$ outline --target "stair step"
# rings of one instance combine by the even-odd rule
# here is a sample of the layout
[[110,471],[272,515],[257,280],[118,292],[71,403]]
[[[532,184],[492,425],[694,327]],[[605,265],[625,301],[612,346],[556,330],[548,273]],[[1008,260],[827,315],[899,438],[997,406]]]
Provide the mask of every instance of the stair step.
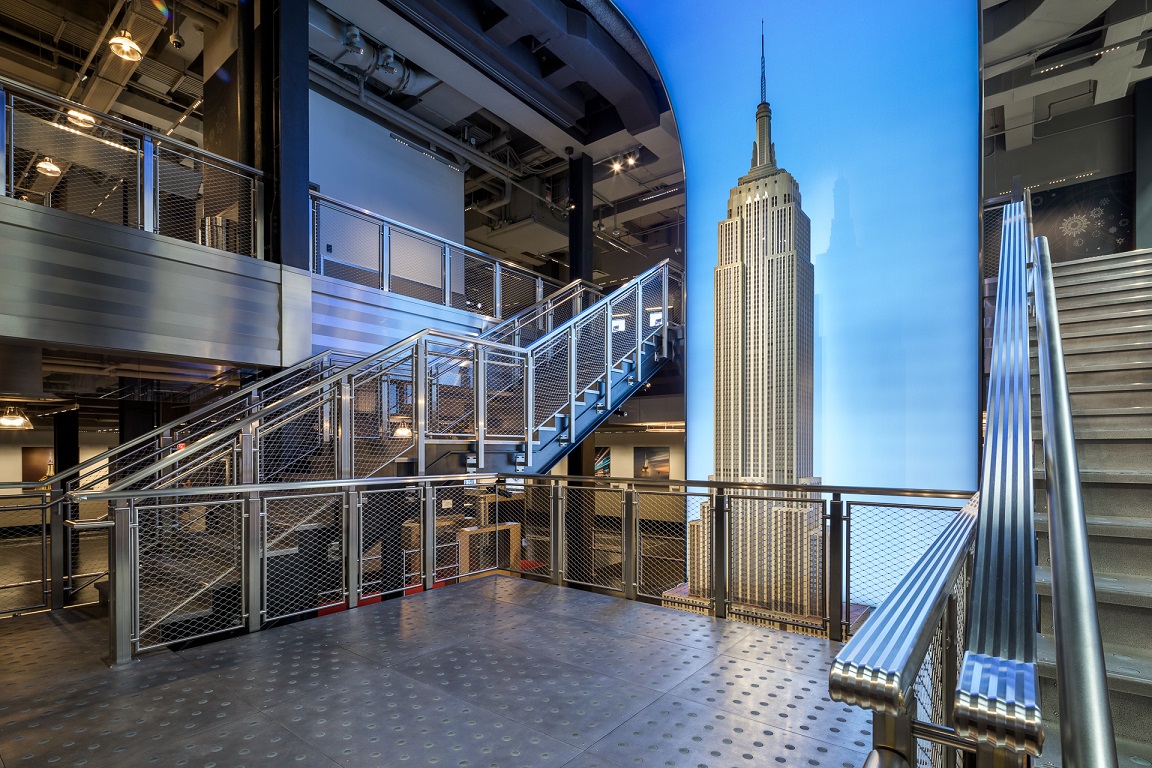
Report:
[[[1074,432],[1078,436],[1083,433],[1105,430],[1131,431],[1152,429],[1152,407],[1141,405],[1110,408],[1074,408],[1072,412]],[[1033,408],[1032,413],[1033,432],[1038,439],[1041,435],[1042,415],[1039,408]]]
[[1124,286],[1134,283],[1148,282],[1152,277],[1152,265],[1146,264],[1130,264],[1107,269],[1100,269],[1071,274],[1054,275],[1054,283],[1057,290],[1069,287],[1091,285],[1119,285]]
[[1125,307],[1129,308],[1146,307],[1152,304],[1152,291],[1144,288],[1135,288],[1131,290],[1096,293],[1088,291],[1057,296],[1057,306],[1059,314],[1063,317],[1066,312],[1078,312],[1082,310],[1091,310],[1103,307]]
[[[1085,520],[1092,566],[1094,571],[1106,573],[1140,576],[1147,572],[1147,564],[1152,558],[1152,518],[1091,515],[1086,515]],[[1049,545],[1049,522],[1047,514],[1038,514],[1036,518],[1038,566],[1050,567]]]
[[1093,280],[1085,280],[1075,284],[1065,285],[1055,285],[1057,300],[1074,297],[1112,295],[1133,296],[1152,293],[1152,275],[1142,274],[1129,279],[1125,277],[1103,277]]
[[[1130,383],[1104,384],[1093,384],[1069,386],[1070,399],[1073,409],[1112,408],[1123,408],[1137,406],[1145,406],[1152,402],[1152,382],[1134,382]],[[1039,384],[1035,377],[1032,389],[1032,402],[1034,410],[1039,408]]]
[[[1097,602],[1148,609],[1152,607],[1152,579],[1145,576],[1134,576],[1122,574],[1094,573]],[[1037,593],[1046,597],[1051,597],[1052,584],[1050,568],[1037,566]]]
[[[1080,484],[1129,484],[1152,485],[1152,472],[1104,470],[1080,470]],[[1043,466],[1034,469],[1034,479],[1042,482],[1045,478],[1045,472]]]
[[[1119,765],[1123,768],[1146,768],[1152,765],[1152,744],[1117,738],[1116,747]],[[1059,723],[1045,720],[1043,725],[1046,735],[1043,754],[1032,762],[1033,768],[1062,768],[1062,757],[1060,745]]]
[[1052,265],[1054,277],[1089,272],[1139,265],[1152,262],[1152,252],[1144,249],[1111,254],[1085,257],[1078,259],[1057,262]]
[[[1152,429],[1099,429],[1077,428],[1075,432],[1077,460],[1081,471],[1126,472],[1145,472],[1149,470],[1149,456],[1152,451]],[[1038,433],[1034,433],[1035,456],[1039,465],[1042,457],[1042,444]]]
[[[1103,649],[1110,690],[1117,690],[1152,698],[1152,652],[1146,648],[1111,645],[1106,644]],[[1054,638],[1040,633],[1037,637],[1037,668],[1042,677],[1055,678],[1056,668],[1056,650]]]

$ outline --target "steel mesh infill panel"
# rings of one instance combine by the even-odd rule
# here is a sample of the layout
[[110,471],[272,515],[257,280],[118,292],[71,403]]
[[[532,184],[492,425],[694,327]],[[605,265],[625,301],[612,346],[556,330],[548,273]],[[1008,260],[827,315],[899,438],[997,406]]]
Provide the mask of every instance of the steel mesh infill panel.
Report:
[[346,594],[344,561],[345,555],[345,497],[340,492],[264,497],[262,519],[264,571],[264,619],[272,620],[345,603]]
[[381,262],[382,236],[379,222],[364,216],[320,202],[316,204],[314,269],[322,275],[376,288],[382,287]]
[[522,487],[511,483],[503,490],[498,502],[498,518],[501,523],[517,523],[520,527],[521,547],[518,570],[522,573],[550,575],[552,566],[551,547],[552,535],[552,501],[555,490],[551,484],[526,482]]
[[534,370],[533,428],[540,427],[568,403],[569,381],[569,339],[567,334],[562,332],[557,337],[534,347],[532,351],[532,362]]
[[156,155],[157,213],[157,233],[241,255],[254,255],[253,227],[254,180],[235,171],[202,159],[161,147]]
[[338,404],[334,390],[303,403],[294,402],[271,411],[257,428],[256,439],[259,450],[259,481],[264,482],[277,482],[330,479],[336,477],[337,464],[336,441],[336,418]]
[[408,350],[398,357],[381,363],[357,374],[352,380],[353,426],[352,457],[356,477],[370,477],[415,446],[414,417],[415,387],[413,379],[413,350]]
[[496,268],[494,263],[451,247],[449,253],[451,269],[451,305],[455,308],[489,316],[497,316],[497,309],[495,303]]
[[[701,505],[707,502],[706,496],[667,492],[639,491],[636,498],[639,594],[660,599],[666,604],[688,603],[694,581],[700,581],[698,566],[702,557],[710,556],[710,552],[700,552],[701,545],[710,546],[710,531],[704,536],[700,536]],[[698,593],[710,595],[710,591],[701,593],[701,584],[694,584]],[[698,564],[696,569],[689,568],[692,563]]]
[[663,327],[667,310],[664,303],[663,294],[663,281],[661,273],[655,273],[643,281],[641,287],[643,338],[647,340],[657,334]]
[[423,565],[422,550],[423,534],[421,521],[424,498],[422,487],[413,487],[363,492],[360,497],[360,515],[361,549],[359,558],[361,579],[360,597],[366,597],[389,594],[420,586],[423,582]]
[[849,607],[849,620],[854,632],[884,600],[895,586],[920,558],[958,512],[959,508],[850,502],[846,506],[848,541],[849,580],[846,601]]
[[492,484],[478,485],[451,484],[434,487],[436,582],[443,582],[493,570],[519,570],[521,544],[518,525],[500,522],[498,516],[496,485]]
[[637,347],[637,328],[636,303],[638,291],[638,286],[633,286],[618,296],[613,295],[611,303],[611,320],[613,364],[618,365],[626,358],[634,353]]
[[49,540],[47,494],[38,493],[0,497],[0,616],[47,606],[49,591]]
[[985,208],[983,214],[983,236],[982,240],[983,254],[982,275],[983,279],[996,278],[999,272],[1003,216],[1003,207]]
[[623,543],[624,489],[617,489],[568,486],[565,490],[564,522],[565,528],[565,576],[568,581],[623,591]]
[[509,317],[536,303],[537,299],[537,280],[533,277],[506,269],[502,269],[500,279],[501,303],[501,317]]
[[576,393],[582,393],[606,375],[606,359],[607,351],[605,342],[608,318],[608,308],[604,307],[585,320],[581,321],[576,330]]
[[525,364],[523,355],[488,350],[484,363],[486,380],[486,432],[489,437],[523,438],[525,434],[526,396]]
[[474,350],[471,346],[453,346],[429,343],[427,347],[427,375],[428,383],[427,420],[429,436],[438,437],[461,437],[474,436],[476,427],[474,368],[473,364]]
[[71,122],[65,112],[13,96],[11,115],[12,163],[11,175],[12,195],[17,198],[111,223],[132,227],[139,226],[140,139],[103,125]]
[[444,304],[444,279],[443,246],[438,242],[392,227],[388,233],[390,275],[389,288],[392,292],[437,304]]
[[809,627],[821,625],[825,617],[824,584],[824,530],[822,501],[742,495],[729,498],[729,598],[734,613],[744,613],[770,621]]
[[243,626],[245,616],[242,580],[244,551],[242,502],[237,499],[221,500],[195,499],[184,503],[140,505],[134,509],[135,525],[132,536],[133,560],[137,576],[135,588],[136,622],[135,644],[138,651],[226,631]]
[[669,313],[668,322],[675,325],[682,325],[684,322],[684,310],[682,298],[683,284],[682,278],[678,275],[670,272],[668,281],[669,287],[668,301],[669,305]]

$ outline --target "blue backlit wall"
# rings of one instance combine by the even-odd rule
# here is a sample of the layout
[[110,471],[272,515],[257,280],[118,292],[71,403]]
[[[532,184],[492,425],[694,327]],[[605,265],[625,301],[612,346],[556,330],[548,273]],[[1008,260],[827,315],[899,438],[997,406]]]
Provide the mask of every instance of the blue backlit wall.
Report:
[[669,91],[683,142],[688,194],[688,477],[702,479],[713,472],[713,269],[716,263],[716,226],[725,216],[728,191],[748,169],[759,93],[760,21],[765,20],[767,84],[778,164],[796,176],[812,226],[812,259],[816,269],[816,472],[827,483],[898,487],[975,488],[977,424],[978,91],[976,6],[953,0],[928,4],[899,0],[878,5],[839,0],[816,3],[770,4],[736,0],[707,6],[685,0],[616,0],[652,52]]

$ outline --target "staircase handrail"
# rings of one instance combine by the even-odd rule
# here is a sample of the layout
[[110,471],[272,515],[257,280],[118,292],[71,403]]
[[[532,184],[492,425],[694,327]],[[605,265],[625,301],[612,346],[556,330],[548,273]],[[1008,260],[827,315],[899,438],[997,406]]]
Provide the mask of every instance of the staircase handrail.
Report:
[[1082,500],[1077,456],[1051,260],[1047,238],[1038,236],[1035,241],[1035,300],[1045,480],[1049,517],[1049,540],[1052,583],[1052,607],[1059,697],[1061,753],[1067,768],[1116,767],[1118,762],[1095,594],[1095,588]]
[[518,329],[528,322],[533,322],[554,309],[557,305],[574,300],[584,293],[589,293],[597,296],[597,300],[603,297],[603,293],[597,285],[584,280],[577,279],[565,285],[536,304],[488,329],[483,335],[488,338],[498,339]]
[[[62,483],[73,478],[81,477],[89,471],[111,463],[117,457],[165,436],[182,425],[191,424],[243,399],[248,397],[259,390],[309,367],[329,356],[337,354],[331,350],[327,350],[260,380],[222,398],[211,402],[191,413],[180,417],[128,441],[113,447],[72,467],[60,471],[52,476],[51,483]],[[46,481],[8,482],[0,483],[0,490],[42,488]],[[81,486],[70,490],[75,491],[84,490]]]

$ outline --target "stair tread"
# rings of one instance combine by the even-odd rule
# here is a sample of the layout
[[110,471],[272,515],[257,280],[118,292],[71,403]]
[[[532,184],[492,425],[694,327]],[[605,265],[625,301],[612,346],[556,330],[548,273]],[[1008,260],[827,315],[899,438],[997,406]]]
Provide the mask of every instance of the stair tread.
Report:
[[[1127,574],[1094,573],[1097,600],[1101,602],[1142,607],[1152,607],[1152,578]],[[1036,569],[1037,591],[1040,595],[1051,596],[1052,583],[1051,568],[1039,565]]]
[[[1105,643],[1103,648],[1110,689],[1145,695],[1152,696],[1152,651],[1142,648]],[[1044,672],[1054,673],[1056,662],[1055,638],[1038,633],[1036,663],[1044,677]]]
[[1066,363],[1066,373],[1071,374],[1089,372],[1111,371],[1118,370],[1139,370],[1152,369],[1152,360],[1143,360],[1141,361],[1122,361],[1099,363],[1083,363],[1076,365],[1071,365]]
[[1077,259],[1065,260],[1053,263],[1052,268],[1055,275],[1067,273],[1073,273],[1083,270],[1091,270],[1109,268],[1117,263],[1135,264],[1152,263],[1152,254],[1140,250],[1090,256]]
[[[1116,538],[1145,538],[1152,539],[1152,518],[1138,518],[1115,516],[1091,516],[1085,515],[1085,521],[1089,536],[1104,536]],[[1035,522],[1037,531],[1048,532],[1048,514],[1041,513],[1036,515]]]
[[[1152,472],[1132,470],[1092,470],[1080,469],[1080,483],[1137,484],[1135,485],[1152,484]],[[1041,480],[1045,478],[1045,471],[1042,466],[1034,469],[1033,477]]]

